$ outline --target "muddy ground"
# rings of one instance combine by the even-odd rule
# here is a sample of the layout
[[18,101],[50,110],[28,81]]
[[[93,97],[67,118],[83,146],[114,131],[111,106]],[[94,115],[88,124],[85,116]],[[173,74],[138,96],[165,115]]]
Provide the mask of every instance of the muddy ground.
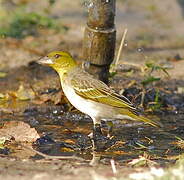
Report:
[[[30,34],[20,38],[6,37],[2,36],[0,40],[0,118],[1,122],[0,137],[1,144],[0,153],[0,179],[74,179],[146,179],[156,179],[183,178],[183,166],[184,137],[183,133],[184,123],[184,33],[183,0],[171,0],[159,1],[117,0],[116,24],[117,30],[117,50],[124,30],[128,27],[128,32],[119,64],[117,74],[110,79],[110,86],[116,91],[125,95],[134,103],[139,106],[141,102],[142,82],[147,79],[150,72],[148,67],[144,68],[146,63],[150,62],[160,67],[165,68],[169,76],[160,69],[151,75],[160,79],[146,85],[144,89],[146,93],[143,106],[146,114],[152,118],[159,119],[163,125],[161,129],[140,123],[136,123],[115,121],[110,140],[107,140],[105,136],[98,140],[102,148],[97,154],[92,151],[92,145],[88,135],[92,130],[92,121],[88,116],[80,113],[69,104],[62,91],[57,74],[50,68],[40,66],[35,62],[42,56],[53,50],[67,50],[78,60],[79,64],[83,61],[82,56],[82,42],[88,5],[87,1],[57,1],[51,5],[46,1],[24,0],[26,1],[16,0],[8,1],[0,0],[0,16],[4,16],[22,6],[23,3],[26,12],[39,12],[57,20],[64,28],[63,32],[47,28],[40,28],[37,33]],[[44,158],[31,148],[48,155],[74,157],[72,160]],[[107,135],[108,127],[107,123],[103,123],[103,132]],[[0,29],[6,21],[5,20],[0,22]]]

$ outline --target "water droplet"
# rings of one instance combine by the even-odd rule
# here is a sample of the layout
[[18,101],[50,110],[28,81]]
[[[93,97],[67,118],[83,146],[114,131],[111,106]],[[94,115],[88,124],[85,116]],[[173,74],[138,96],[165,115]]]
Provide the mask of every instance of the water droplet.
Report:
[[85,118],[90,118],[90,116],[85,114],[84,117]]
[[128,43],[125,39],[124,46],[127,47],[128,45]]
[[53,110],[53,114],[57,114],[59,112],[57,110]]
[[143,52],[144,49],[141,47],[139,48],[137,48],[138,53],[139,52]]
[[139,131],[141,131],[145,129],[141,127],[140,127],[136,129]]
[[93,8],[94,4],[94,3],[88,0],[89,1],[85,1],[84,4],[84,6],[88,8],[89,10],[89,8]]
[[57,116],[58,120],[62,119],[62,116],[58,116],[58,118]]
[[88,8],[92,8],[94,4],[93,3],[89,3]]
[[82,64],[82,68],[85,69],[89,69],[90,67],[90,62],[88,61],[84,61]]
[[148,146],[148,150],[154,150],[155,148],[155,146]]
[[[124,65],[123,64],[119,64],[119,69],[123,69],[124,67]],[[120,79],[120,81],[121,81],[121,80]]]

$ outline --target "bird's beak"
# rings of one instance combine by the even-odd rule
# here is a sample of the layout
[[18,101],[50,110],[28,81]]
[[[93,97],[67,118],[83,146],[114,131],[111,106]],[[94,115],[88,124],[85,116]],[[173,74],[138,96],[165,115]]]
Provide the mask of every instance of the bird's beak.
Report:
[[37,60],[38,64],[49,65],[53,64],[52,58],[51,60],[50,58],[46,56],[42,58],[41,57],[38,61]]

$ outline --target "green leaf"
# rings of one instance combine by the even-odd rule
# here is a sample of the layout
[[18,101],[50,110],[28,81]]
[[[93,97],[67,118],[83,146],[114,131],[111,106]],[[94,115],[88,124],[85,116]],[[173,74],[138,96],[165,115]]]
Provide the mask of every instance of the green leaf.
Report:
[[162,78],[158,78],[153,76],[148,76],[146,79],[141,82],[143,86],[145,86],[153,82],[158,81]]
[[161,65],[157,65],[153,63],[146,63],[146,66],[151,69],[151,73],[154,71],[158,71],[158,70],[162,71],[168,76],[170,76],[168,72],[167,73],[167,68],[166,68]]
[[112,78],[118,73],[114,71],[115,72],[110,72],[109,77]]

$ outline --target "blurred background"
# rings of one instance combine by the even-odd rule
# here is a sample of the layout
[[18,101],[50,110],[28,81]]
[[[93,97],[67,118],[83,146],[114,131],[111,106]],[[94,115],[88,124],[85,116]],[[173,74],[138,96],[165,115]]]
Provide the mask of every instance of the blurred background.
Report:
[[[64,0],[44,0],[40,1],[36,0],[0,0],[0,70],[4,70],[22,65],[26,65],[29,62],[37,59],[41,56],[53,50],[67,50],[78,59],[82,59],[82,43],[88,8],[90,5],[89,1],[81,0],[70,1]],[[156,0],[117,0],[116,9],[117,44],[116,49],[118,48],[124,29],[127,28],[128,32],[124,46],[123,53],[121,58],[125,61],[141,63],[150,59],[168,64],[168,59],[183,59],[184,53],[184,0],[166,0],[162,1]],[[173,72],[180,77],[182,75],[181,70]],[[182,60],[178,68],[184,67]]]
[[[168,133],[151,127],[132,123],[123,124],[118,121],[114,123],[112,141],[107,144],[107,150],[102,155],[101,162],[106,165],[98,169],[100,173],[96,175],[94,169],[87,163],[87,167],[82,163],[82,169],[78,162],[67,161],[48,162],[34,161],[27,165],[29,158],[34,155],[26,152],[20,153],[20,145],[16,151],[14,146],[4,144],[7,139],[18,136],[22,140],[24,136],[33,137],[28,134],[30,126],[42,136],[37,142],[37,147],[43,152],[52,155],[58,155],[78,153],[88,160],[92,160],[91,145],[88,135],[92,130],[92,121],[88,116],[78,113],[67,101],[61,89],[59,78],[55,71],[50,68],[39,65],[35,62],[41,57],[54,50],[62,50],[69,51],[78,61],[83,61],[83,39],[87,18],[88,10],[91,5],[90,0],[0,0],[0,129],[0,154],[7,155],[8,159],[1,156],[0,166],[1,168],[0,179],[6,179],[10,173],[10,179],[19,179],[27,175],[27,179],[43,178],[54,179],[59,175],[65,178],[69,175],[71,179],[85,177],[89,179],[104,179],[100,174],[104,172],[105,179],[120,179],[113,174],[110,164],[112,158],[116,160],[119,174],[126,177],[131,173],[145,171],[140,179],[160,177],[165,175],[165,179],[171,179],[171,175],[183,179],[184,165],[184,139],[183,135],[184,123],[184,8],[184,0],[116,0],[116,15],[115,20],[117,32],[116,51],[115,58],[116,58],[122,37],[126,27],[128,31],[120,59],[117,72],[111,72],[110,85],[118,92],[124,95],[137,105],[142,105],[148,114],[158,116]],[[159,169],[150,169],[150,177],[145,167],[159,167]],[[15,160],[15,156],[24,159],[24,161]],[[132,174],[132,179],[137,179],[137,174]],[[9,125],[2,128],[2,123],[9,123]],[[169,167],[167,172],[161,167]],[[8,157],[13,154],[13,160]],[[144,167],[137,171],[135,168]],[[11,137],[9,132],[14,132]],[[10,142],[16,142],[16,138]],[[99,142],[105,141],[101,138]],[[104,129],[108,127],[104,124]]]

